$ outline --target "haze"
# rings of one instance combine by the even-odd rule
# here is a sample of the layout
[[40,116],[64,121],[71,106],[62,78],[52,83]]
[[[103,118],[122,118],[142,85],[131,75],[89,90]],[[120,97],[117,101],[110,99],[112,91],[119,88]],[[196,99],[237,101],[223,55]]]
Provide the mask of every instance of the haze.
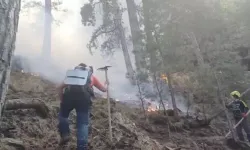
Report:
[[[99,50],[94,51],[94,56],[90,55],[89,50],[85,47],[90,38],[93,28],[89,27],[84,27],[81,23],[80,9],[84,2],[83,0],[78,0],[70,1],[64,0],[62,6],[59,8],[67,9],[67,12],[60,12],[52,11],[53,16],[56,21],[52,26],[52,51],[51,56],[52,60],[60,71],[55,71],[54,67],[44,67],[45,63],[39,62],[37,57],[41,55],[43,41],[44,19],[44,12],[42,8],[37,8],[23,9],[20,15],[15,54],[23,56],[29,59],[31,68],[34,72],[38,71],[46,75],[49,80],[58,84],[63,79],[65,70],[73,67],[81,62],[93,65],[95,69],[103,66],[109,64],[113,66],[109,71],[109,75],[111,86],[111,95],[116,98],[126,100],[135,98],[136,89],[130,86],[129,82],[125,78],[125,66],[122,54],[118,50],[113,57],[106,58],[102,57]],[[95,71],[95,74],[99,77],[102,82],[104,82],[104,73],[99,71]],[[61,22],[59,25],[56,24],[57,20]],[[101,19],[97,21],[101,21]]]

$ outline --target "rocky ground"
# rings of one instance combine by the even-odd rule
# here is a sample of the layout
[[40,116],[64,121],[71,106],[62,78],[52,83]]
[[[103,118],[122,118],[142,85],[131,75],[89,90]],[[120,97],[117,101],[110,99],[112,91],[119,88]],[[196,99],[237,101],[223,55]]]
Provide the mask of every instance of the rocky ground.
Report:
[[[133,108],[118,102],[112,101],[112,116],[113,134],[114,138],[111,144],[108,139],[108,118],[106,100],[102,98],[96,98],[94,102],[91,118],[91,124],[92,130],[90,135],[89,144],[91,150],[178,150],[231,150],[227,145],[229,140],[225,140],[224,136],[228,130],[226,127],[226,122],[223,120],[212,121],[210,125],[201,125],[198,123],[192,123],[193,117],[182,117],[178,119],[171,117],[171,110],[168,111],[169,116],[164,116],[163,114],[155,112],[148,113],[148,120],[146,121],[141,110]],[[1,138],[0,150],[36,150],[75,149],[76,145],[75,130],[75,116],[73,112],[70,117],[72,133],[72,139],[69,145],[63,148],[58,146],[59,136],[57,130],[57,117],[59,102],[55,90],[55,85],[34,75],[20,72],[11,73],[11,83],[7,97],[8,101],[6,110],[2,119],[0,128]],[[237,149],[237,147],[233,147],[232,149]]]

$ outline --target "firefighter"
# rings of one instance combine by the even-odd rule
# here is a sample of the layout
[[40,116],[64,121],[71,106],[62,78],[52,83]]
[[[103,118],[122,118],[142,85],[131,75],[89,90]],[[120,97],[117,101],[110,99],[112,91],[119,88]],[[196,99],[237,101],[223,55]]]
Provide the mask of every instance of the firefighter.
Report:
[[236,129],[238,137],[240,141],[244,141],[244,137],[242,131],[243,128],[245,132],[246,132],[249,143],[250,141],[250,129],[248,125],[247,116],[248,115],[246,115],[249,109],[247,105],[244,101],[241,100],[241,96],[240,92],[236,91],[234,91],[229,94],[233,97],[233,102],[231,104],[227,105],[227,109],[228,107],[233,113],[235,121],[235,123],[238,123],[243,117],[244,119],[239,125]]
[[70,131],[68,119],[70,112],[74,109],[76,110],[77,118],[77,150],[87,150],[88,142],[88,133],[89,119],[91,103],[91,99],[94,95],[93,89],[92,87],[94,86],[103,92],[106,92],[106,87],[100,83],[96,77],[92,75],[93,73],[93,68],[82,63],[73,69],[68,71],[65,78],[64,82],[59,86],[58,90],[61,101],[59,115],[59,123],[58,127],[60,134],[61,138],[60,145],[65,145],[70,139]]

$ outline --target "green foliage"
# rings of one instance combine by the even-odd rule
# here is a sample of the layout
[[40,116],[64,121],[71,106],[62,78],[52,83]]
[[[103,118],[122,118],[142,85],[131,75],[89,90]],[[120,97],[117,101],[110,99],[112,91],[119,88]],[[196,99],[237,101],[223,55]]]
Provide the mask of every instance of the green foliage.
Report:
[[[190,92],[195,95],[196,102],[206,103],[211,106],[215,103],[218,103],[218,91],[227,97],[231,90],[237,90],[244,91],[248,84],[249,76],[245,68],[242,64],[242,58],[239,54],[237,47],[248,45],[249,40],[249,27],[250,21],[248,15],[248,10],[250,2],[246,0],[240,2],[235,0],[226,1],[194,0],[187,1],[175,0],[142,0],[142,9],[138,8],[140,18],[140,22],[144,32],[141,37],[146,51],[143,51],[143,60],[145,60],[141,66],[143,71],[139,73],[138,77],[143,81],[149,81],[152,74],[156,75],[157,80],[161,73],[177,73],[184,74],[188,77],[183,86]],[[83,24],[86,26],[91,25],[95,27],[96,23],[95,5],[101,4],[103,12],[103,23],[95,31],[88,46],[90,49],[100,47],[106,52],[110,52],[119,46],[117,26],[116,20],[121,17],[121,9],[116,0],[101,0],[96,2],[91,1],[82,8],[82,13]],[[98,40],[103,34],[106,40],[99,45]]]
[[[151,29],[144,32],[150,32],[154,35],[154,39],[150,43],[156,45],[151,47],[155,50],[157,72],[161,72],[161,71],[174,73],[179,72],[184,73],[189,76],[189,81],[185,82],[189,87],[189,91],[195,95],[199,102],[206,103],[218,103],[218,82],[221,90],[219,92],[226,96],[232,90],[241,90],[246,89],[249,79],[249,77],[246,72],[246,68],[241,63],[242,59],[239,55],[239,52],[235,48],[242,45],[247,45],[247,28],[242,25],[247,24],[249,17],[245,14],[240,16],[246,19],[240,20],[235,19],[236,9],[242,8],[241,13],[246,12],[247,9],[237,3],[229,3],[226,8],[226,4],[219,1],[204,1],[194,0],[188,1],[172,0],[168,1],[160,0],[154,0],[152,1],[147,1],[148,8],[150,13],[148,15]],[[200,53],[204,64],[197,64],[198,56],[196,53]],[[245,6],[250,2],[245,1],[244,0]],[[198,48],[200,52],[194,50]],[[149,50],[148,52],[152,54]]]
[[85,5],[81,8],[81,12],[80,13],[82,17],[82,22],[84,26],[95,26],[96,22],[95,13],[93,8],[91,4],[89,3],[87,4],[83,4]]
[[114,24],[111,24],[107,25],[102,25],[97,28],[93,33],[90,41],[87,46],[92,53],[92,48],[98,49],[97,48],[99,47],[99,43],[98,38],[102,37],[101,36],[101,35],[105,35],[105,37],[103,38],[107,39],[103,41],[100,47],[101,47],[101,51],[105,52],[103,53],[112,54],[114,49],[118,47],[119,47],[119,38],[117,36],[118,33],[117,26],[115,26]]
[[[117,19],[119,19],[118,15],[121,15],[121,10],[116,0],[100,0],[96,2],[92,0],[90,0],[88,4],[87,2],[81,9],[82,22],[84,26],[96,26],[96,12],[98,11],[102,11],[102,17],[103,21],[101,25],[95,29],[93,33],[90,41],[87,46],[92,54],[92,48],[96,49],[100,47],[102,52],[103,52],[109,55],[113,54],[113,50],[120,47],[119,29],[117,23]],[[98,9],[98,8],[102,8],[102,10]],[[101,39],[104,42],[100,42]],[[99,7],[97,8],[98,5]]]

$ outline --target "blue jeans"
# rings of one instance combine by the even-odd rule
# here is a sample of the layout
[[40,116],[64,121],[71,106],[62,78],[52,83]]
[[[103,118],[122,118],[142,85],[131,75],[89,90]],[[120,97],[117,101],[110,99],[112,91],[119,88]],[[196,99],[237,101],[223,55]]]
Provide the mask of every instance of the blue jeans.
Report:
[[69,124],[68,119],[70,112],[74,109],[76,110],[77,118],[77,150],[87,150],[88,142],[88,137],[89,117],[90,111],[89,113],[90,103],[90,96],[85,93],[67,92],[63,95],[63,99],[60,106],[59,119],[59,124],[58,126],[61,137],[69,136],[70,134]]

